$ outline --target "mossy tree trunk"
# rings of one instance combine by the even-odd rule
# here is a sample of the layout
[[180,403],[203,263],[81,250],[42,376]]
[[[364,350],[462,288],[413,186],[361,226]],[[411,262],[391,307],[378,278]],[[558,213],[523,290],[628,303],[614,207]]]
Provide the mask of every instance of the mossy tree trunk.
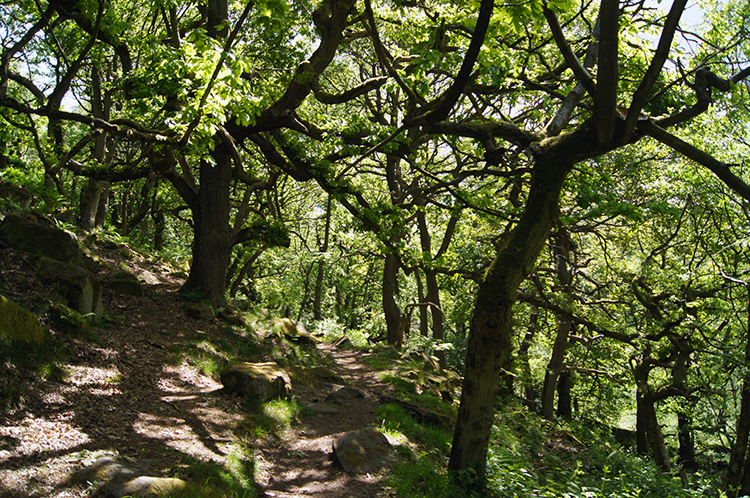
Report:
[[575,132],[548,140],[535,148],[534,166],[526,208],[518,224],[503,241],[478,288],[467,351],[462,396],[455,429],[449,467],[453,470],[468,471],[476,476],[475,483],[484,485],[486,459],[494,413],[494,405],[501,372],[509,365],[513,335],[513,307],[520,284],[530,273],[552,229],[558,213],[558,200],[566,177],[576,163],[588,157],[594,157],[602,153],[595,138],[588,135],[588,125],[583,123]]

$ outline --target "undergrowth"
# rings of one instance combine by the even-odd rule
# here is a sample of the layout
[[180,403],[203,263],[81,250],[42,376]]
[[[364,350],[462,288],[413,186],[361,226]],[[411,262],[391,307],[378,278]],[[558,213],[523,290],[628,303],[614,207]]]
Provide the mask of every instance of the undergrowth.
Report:
[[[646,457],[639,456],[633,449],[621,446],[606,425],[577,420],[550,422],[520,406],[507,406],[496,412],[487,459],[485,488],[480,491],[461,485],[475,480],[469,473],[452,474],[447,471],[452,438],[452,428],[421,423],[411,411],[397,404],[384,404],[377,409],[376,416],[382,431],[395,443],[399,461],[393,465],[388,483],[399,497],[410,498],[496,497],[541,498],[652,498],[723,497],[719,476],[697,473],[689,475],[689,486],[683,489],[679,475],[665,474]],[[419,383],[390,374],[383,377],[395,387],[400,398],[424,409],[447,414],[455,420],[456,406],[443,401],[431,394]]]

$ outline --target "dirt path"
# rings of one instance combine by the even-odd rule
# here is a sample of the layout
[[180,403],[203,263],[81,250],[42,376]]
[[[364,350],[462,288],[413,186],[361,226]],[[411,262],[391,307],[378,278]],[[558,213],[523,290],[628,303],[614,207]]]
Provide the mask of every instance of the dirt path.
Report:
[[[74,498],[92,495],[89,484],[72,479],[75,472],[106,454],[149,462],[152,472],[191,480],[190,467],[196,462],[212,463],[220,467],[226,465],[228,456],[241,449],[237,429],[245,414],[242,401],[223,392],[216,379],[202,374],[194,361],[179,357],[186,344],[205,349],[207,356],[225,332],[226,324],[187,318],[175,290],[180,282],[152,267],[146,268],[131,263],[133,272],[147,272],[151,283],[144,297],[123,296],[105,290],[105,306],[113,321],[109,327],[96,330],[97,341],[56,334],[52,339],[63,343],[69,355],[59,374],[23,380],[27,388],[10,408],[0,414],[0,496]],[[364,360],[365,353],[319,345],[320,349],[334,358],[345,381],[365,393],[365,398],[334,405],[337,414],[306,413],[280,438],[269,437],[249,444],[254,445],[255,479],[260,496],[277,497],[315,496],[323,498],[388,496],[382,489],[382,474],[349,476],[330,461],[332,440],[346,432],[374,425],[372,411],[384,387]],[[337,387],[330,385],[315,389],[294,390],[304,403],[318,404]],[[29,286],[34,277],[21,263],[5,269]],[[4,254],[6,265],[11,255]]]
[[387,388],[365,361],[366,353],[350,349],[339,350],[326,343],[318,348],[334,358],[341,374],[348,385],[362,391],[366,397],[349,400],[336,405],[322,403],[327,395],[341,387],[336,385],[328,385],[319,390],[305,390],[300,393],[302,401],[313,406],[334,407],[338,413],[310,413],[301,417],[300,425],[292,429],[282,442],[275,446],[266,441],[261,448],[261,457],[256,459],[259,469],[256,479],[263,487],[267,496],[275,498],[289,498],[303,496],[313,496],[321,498],[359,497],[368,498],[388,496],[382,485],[383,473],[353,476],[344,472],[331,459],[332,441],[346,433],[373,425],[373,411],[380,396]]

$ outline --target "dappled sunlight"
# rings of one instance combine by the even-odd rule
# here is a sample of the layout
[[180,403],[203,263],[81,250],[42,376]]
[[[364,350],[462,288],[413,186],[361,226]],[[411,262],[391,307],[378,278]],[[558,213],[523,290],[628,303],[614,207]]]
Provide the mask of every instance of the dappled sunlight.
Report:
[[162,371],[171,377],[161,377],[159,380],[159,388],[163,391],[173,393],[178,393],[189,392],[194,393],[196,388],[203,393],[214,391],[222,388],[221,384],[210,377],[201,374],[197,368],[183,364],[181,365],[164,365]]
[[207,459],[223,463],[224,455],[220,455],[212,451],[203,444],[193,430],[184,419],[173,417],[160,417],[149,414],[140,413],[133,426],[134,432],[149,438],[162,440],[167,446],[198,459],[203,460]]
[[[201,439],[189,422],[182,418],[165,416],[160,416],[144,413],[139,413],[138,418],[133,425],[134,432],[148,438],[160,440],[167,446],[180,452],[202,461],[212,461],[224,464],[226,456],[231,450],[226,438],[220,438],[208,433]],[[210,448],[204,442],[205,438],[214,449]]]
[[36,419],[30,414],[15,425],[0,426],[0,439],[3,443],[0,447],[0,462],[20,456],[29,456],[42,453],[60,452],[69,450],[87,443],[91,440],[89,436],[74,426],[69,420],[74,415],[70,413],[62,413],[54,420]]
[[117,367],[108,367],[110,368],[76,365],[63,365],[67,374],[66,379],[67,383],[71,384],[78,387],[95,384],[100,385],[118,384],[122,378],[122,374]]

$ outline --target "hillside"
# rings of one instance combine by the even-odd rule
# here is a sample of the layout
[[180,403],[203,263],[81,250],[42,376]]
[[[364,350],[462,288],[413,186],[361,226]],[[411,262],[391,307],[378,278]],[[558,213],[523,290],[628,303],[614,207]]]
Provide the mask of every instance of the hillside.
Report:
[[[215,484],[222,494],[248,486],[262,496],[286,497],[311,494],[322,497],[383,496],[380,473],[357,477],[337,468],[330,459],[332,439],[347,432],[372,425],[374,405],[385,387],[363,359],[365,354],[321,344],[304,355],[339,372],[342,383],[359,388],[366,394],[364,399],[337,405],[334,414],[298,413],[301,405],[322,399],[337,386],[315,382],[316,387],[295,384],[293,410],[279,405],[280,414],[258,415],[258,407],[222,390],[217,371],[231,360],[264,361],[279,359],[293,365],[297,353],[271,333],[271,318],[253,318],[252,328],[186,316],[186,302],[176,293],[184,276],[166,264],[148,260],[125,246],[98,241],[90,245],[94,258],[99,262],[106,321],[88,333],[66,333],[51,323],[47,312],[55,296],[37,278],[26,255],[7,248],[0,249],[1,293],[38,313],[49,332],[43,347],[2,344],[2,410],[0,417],[0,495],[12,497],[30,496],[87,497],[94,489],[75,474],[106,455],[143,463],[156,475],[182,478],[190,482]],[[124,269],[139,278],[145,295],[138,297],[115,292],[106,283]]]

